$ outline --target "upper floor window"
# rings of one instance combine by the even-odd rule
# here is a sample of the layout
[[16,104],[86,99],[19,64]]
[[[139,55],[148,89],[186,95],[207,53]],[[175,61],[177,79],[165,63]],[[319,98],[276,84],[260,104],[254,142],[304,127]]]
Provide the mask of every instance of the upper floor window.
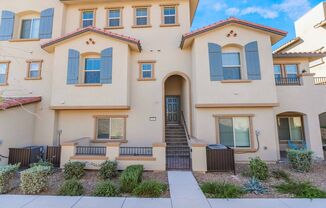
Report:
[[148,7],[139,7],[135,8],[135,25],[138,26],[145,26],[149,25],[149,11]]
[[234,52],[230,53],[222,53],[222,58],[223,72],[223,76],[224,80],[240,80],[241,78],[241,68],[240,57],[240,53],[238,52]]
[[85,68],[84,73],[85,71],[84,78],[84,82],[85,84],[89,84],[100,83],[100,69],[101,59],[99,58],[86,58],[85,61]]
[[139,62],[140,66],[140,73],[139,80],[155,80],[154,65],[155,61],[141,61],[143,62]]
[[11,62],[0,62],[0,85],[7,85],[8,77],[9,67],[9,63]]
[[94,26],[95,24],[95,10],[82,10],[81,19],[81,27],[83,28],[91,26]]
[[23,19],[22,22],[21,29],[21,33],[20,38],[23,39],[35,39],[39,38],[40,19],[41,18],[33,18],[31,19]]
[[177,12],[176,7],[172,6],[168,6],[170,7],[164,7],[163,10],[163,24],[168,25],[175,25],[177,22],[176,18]]
[[274,75],[276,79],[286,78],[287,79],[297,79],[299,74],[298,64],[275,64],[274,67]]
[[282,70],[281,65],[274,65],[274,73],[275,79],[281,79],[282,77]]
[[122,17],[121,17],[122,15],[121,8],[118,8],[114,9],[108,9],[108,24],[107,26],[112,28],[117,27],[121,27],[122,25]]
[[28,67],[26,79],[41,79],[41,75],[42,61],[27,61]]

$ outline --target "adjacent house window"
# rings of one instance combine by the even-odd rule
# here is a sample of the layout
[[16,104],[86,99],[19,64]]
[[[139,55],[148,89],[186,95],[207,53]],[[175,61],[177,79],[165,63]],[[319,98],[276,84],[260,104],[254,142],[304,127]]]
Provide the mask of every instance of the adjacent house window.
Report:
[[42,61],[27,61],[28,66],[26,79],[41,79],[41,73],[42,65]]
[[95,10],[82,10],[81,19],[81,27],[83,28],[91,26],[92,26],[96,25],[94,24],[95,20]]
[[165,6],[167,7],[163,7],[163,24],[166,25],[173,25],[177,24],[177,10],[175,6]]
[[240,80],[241,78],[241,68],[240,57],[240,53],[238,52],[234,52],[230,53],[222,53],[222,58],[223,72],[223,76],[224,80]]
[[22,20],[21,31],[20,39],[35,39],[39,38],[40,19],[41,18],[34,18],[32,19],[26,19]]
[[251,117],[248,117],[244,116],[242,117],[223,117],[217,118],[218,124],[217,122],[218,134],[218,142],[224,145],[235,148],[250,148],[251,144],[251,133],[252,135],[250,124],[251,126]]
[[145,26],[149,25],[149,11],[148,13],[149,9],[146,7],[139,7],[135,8],[135,25],[138,26]]
[[274,65],[274,73],[275,79],[280,80],[282,77],[282,70],[281,65]]
[[292,116],[294,117],[288,116],[279,116],[277,119],[278,130],[279,140],[286,141],[290,140],[291,141],[300,141],[304,140],[304,135],[303,131],[302,118],[301,116]]
[[139,62],[140,66],[140,71],[139,80],[155,80],[155,76],[153,75],[155,75],[154,68],[155,61],[141,61]]
[[0,62],[0,85],[7,85],[8,81],[9,64],[11,62]]
[[121,18],[122,13],[120,8],[116,8],[118,9],[108,9],[108,24],[107,26],[111,28],[120,27],[122,26],[122,16]]
[[102,140],[106,139],[119,140],[124,140],[125,138],[125,133],[126,127],[125,129],[126,121],[126,117],[118,117],[120,116],[114,117],[104,116],[102,117],[97,117],[96,120],[96,139]]
[[292,80],[290,79],[294,80],[298,78],[299,72],[298,65],[296,64],[278,64],[274,65],[274,74],[276,79],[286,78]]
[[99,58],[86,58],[85,61],[84,78],[84,82],[85,84],[89,84],[100,83],[100,69],[101,59]]

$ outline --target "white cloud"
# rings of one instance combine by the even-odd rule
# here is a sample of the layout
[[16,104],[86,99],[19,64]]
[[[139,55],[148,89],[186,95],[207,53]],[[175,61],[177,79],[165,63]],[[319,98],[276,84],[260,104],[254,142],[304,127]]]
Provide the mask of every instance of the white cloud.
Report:
[[296,19],[303,15],[305,13],[310,9],[311,9],[311,5],[309,1],[310,0],[284,0],[282,3],[278,4],[274,4],[272,7],[276,10],[286,13],[291,19]]
[[238,15],[240,13],[240,9],[238,8],[233,7],[226,9],[225,13],[230,16]]
[[215,3],[213,6],[214,10],[216,11],[220,11],[227,8],[229,6],[223,2],[217,2],[219,3]]
[[266,19],[273,19],[278,17],[278,12],[277,12],[273,10],[263,8],[259,7],[248,7],[246,8],[242,10],[241,9],[240,15],[255,14],[257,14]]

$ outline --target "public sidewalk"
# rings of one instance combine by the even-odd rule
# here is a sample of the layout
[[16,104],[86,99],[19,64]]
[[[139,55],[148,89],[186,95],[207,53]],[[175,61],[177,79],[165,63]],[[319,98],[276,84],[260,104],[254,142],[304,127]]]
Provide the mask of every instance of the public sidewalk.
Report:
[[194,177],[191,172],[169,171],[168,174],[171,198],[146,199],[142,198],[132,198],[118,197],[114,198],[86,197],[45,196],[8,195],[0,195],[0,208],[261,208],[326,208],[326,199],[318,199],[314,200],[306,199],[229,199],[206,199]]

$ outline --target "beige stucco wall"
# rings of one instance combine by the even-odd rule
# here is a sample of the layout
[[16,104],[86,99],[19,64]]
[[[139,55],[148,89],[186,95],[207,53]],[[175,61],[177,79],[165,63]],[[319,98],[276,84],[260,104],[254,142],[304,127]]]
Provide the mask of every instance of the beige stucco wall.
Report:
[[[0,154],[4,156],[8,157],[9,153],[9,148],[18,148],[33,145],[33,138],[34,132],[35,122],[38,118],[33,114],[36,110],[36,104],[30,104],[23,107],[12,108],[4,110],[0,110]],[[8,159],[2,158],[0,160],[0,165],[7,164]]]

